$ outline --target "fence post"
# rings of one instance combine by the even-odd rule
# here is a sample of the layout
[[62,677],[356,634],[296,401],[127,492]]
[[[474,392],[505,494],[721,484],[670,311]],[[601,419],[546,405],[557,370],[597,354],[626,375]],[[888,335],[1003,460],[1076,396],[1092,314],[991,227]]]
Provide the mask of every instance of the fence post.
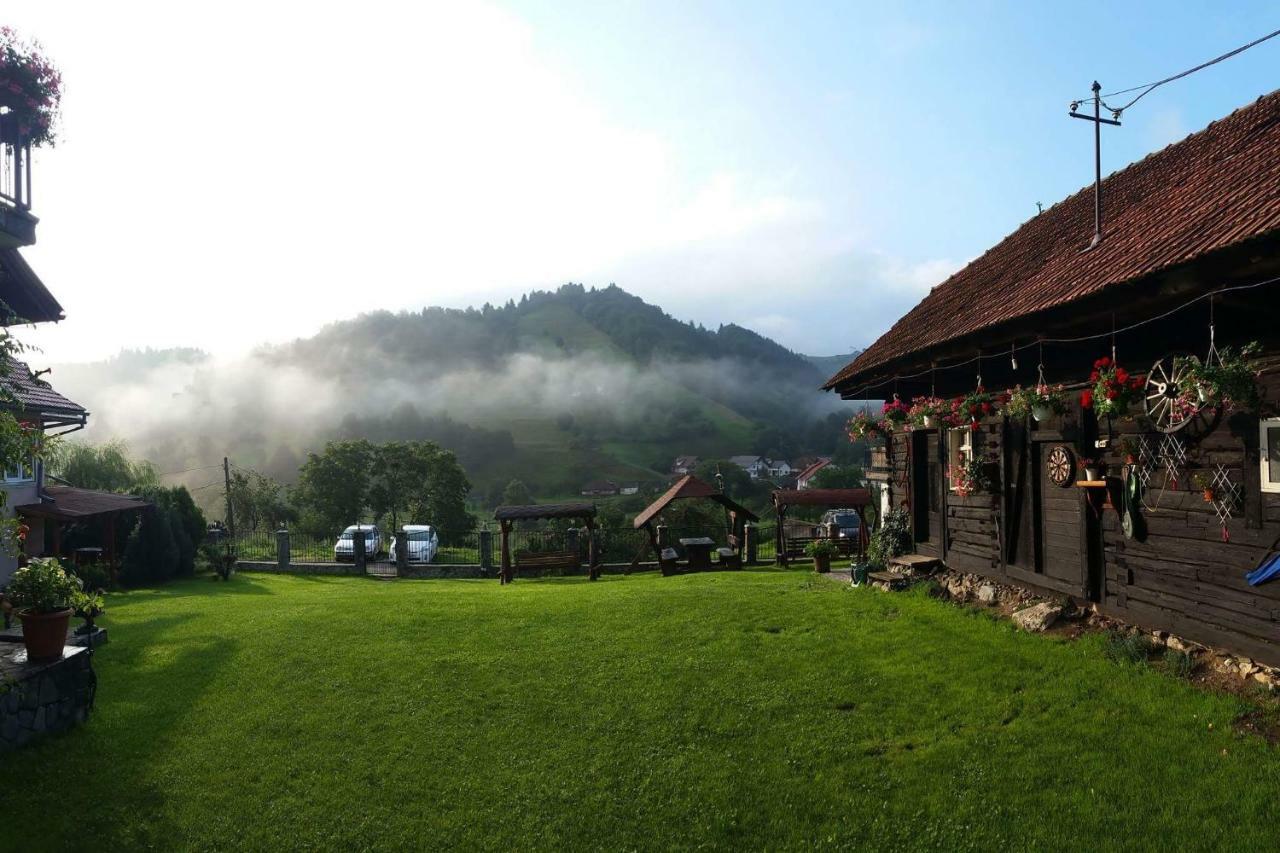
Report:
[[287,528],[281,527],[276,533],[277,563],[278,567],[282,570],[288,569],[291,560],[290,545],[290,535]]
[[358,523],[357,528],[353,535],[353,563],[358,573],[362,574],[366,572],[366,547],[365,532]]
[[758,532],[756,526],[749,522],[744,525],[744,552],[745,562],[749,565],[753,565],[757,563],[758,549]]
[[579,532],[577,528],[567,528],[565,540],[565,550],[574,554],[577,562],[580,563],[579,546]]
[[402,528],[395,537],[395,553],[393,556],[397,570],[403,570],[408,568],[408,550],[409,546],[408,541],[409,534]]
[[480,567],[486,571],[493,567],[492,531],[486,529],[482,529],[479,533]]

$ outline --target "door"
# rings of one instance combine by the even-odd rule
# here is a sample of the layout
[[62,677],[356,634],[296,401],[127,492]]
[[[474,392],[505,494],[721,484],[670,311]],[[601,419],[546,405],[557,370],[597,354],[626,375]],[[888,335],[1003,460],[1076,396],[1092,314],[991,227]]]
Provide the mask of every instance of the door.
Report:
[[940,452],[938,432],[917,430],[911,433],[912,511],[913,532],[918,552],[940,556],[942,551],[942,514]]
[[1010,421],[1005,443],[1008,454],[1006,465],[1009,486],[1006,495],[1007,534],[1005,561],[1011,567],[1029,573],[1041,573],[1043,564],[1040,534],[1042,530],[1041,469],[1035,462],[1037,452],[1025,421]]
[[1045,471],[1049,455],[1062,443],[1055,441],[1035,442],[1039,484],[1037,491],[1040,497],[1041,540],[1042,546],[1038,571],[1045,580],[1045,585],[1077,596],[1086,597],[1088,588],[1088,570],[1085,558],[1086,512],[1081,489],[1075,487],[1072,479],[1066,486],[1061,486],[1040,475]]

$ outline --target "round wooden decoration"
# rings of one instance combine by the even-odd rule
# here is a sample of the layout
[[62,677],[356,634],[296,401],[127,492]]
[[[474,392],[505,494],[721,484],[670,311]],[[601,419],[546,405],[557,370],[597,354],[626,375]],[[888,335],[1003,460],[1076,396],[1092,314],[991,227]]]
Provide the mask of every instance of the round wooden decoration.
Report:
[[1058,445],[1051,450],[1046,461],[1046,473],[1050,482],[1060,487],[1070,486],[1074,478],[1074,458],[1072,453],[1066,446]]

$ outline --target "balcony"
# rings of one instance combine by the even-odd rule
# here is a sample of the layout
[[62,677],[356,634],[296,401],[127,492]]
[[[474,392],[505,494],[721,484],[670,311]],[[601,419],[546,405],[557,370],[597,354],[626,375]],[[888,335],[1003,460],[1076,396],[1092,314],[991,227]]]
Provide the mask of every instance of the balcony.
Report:
[[0,113],[0,250],[30,245],[36,242],[35,230],[38,219],[31,214],[31,146],[20,132],[15,116],[10,112]]

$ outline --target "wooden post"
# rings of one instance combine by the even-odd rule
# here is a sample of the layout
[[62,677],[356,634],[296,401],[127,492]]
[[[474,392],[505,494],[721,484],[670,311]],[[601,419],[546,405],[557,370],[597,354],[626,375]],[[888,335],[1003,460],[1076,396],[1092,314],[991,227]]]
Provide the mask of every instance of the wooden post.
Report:
[[586,521],[586,526],[588,533],[588,544],[589,578],[595,581],[599,576],[599,544],[597,531],[593,519],[588,518]]
[[785,505],[780,504],[776,506],[776,515],[777,521],[775,534],[776,544],[776,549],[775,564],[781,566],[785,567],[787,563],[785,549],[785,529],[786,509]]
[[511,557],[509,541],[510,525],[510,521],[504,520],[500,522],[500,558],[501,562],[500,575],[500,582],[503,584],[510,583],[513,579],[512,574]]
[[744,559],[747,564],[753,565],[757,562],[758,552],[758,528],[754,525],[747,523],[744,527],[744,544],[743,549]]

